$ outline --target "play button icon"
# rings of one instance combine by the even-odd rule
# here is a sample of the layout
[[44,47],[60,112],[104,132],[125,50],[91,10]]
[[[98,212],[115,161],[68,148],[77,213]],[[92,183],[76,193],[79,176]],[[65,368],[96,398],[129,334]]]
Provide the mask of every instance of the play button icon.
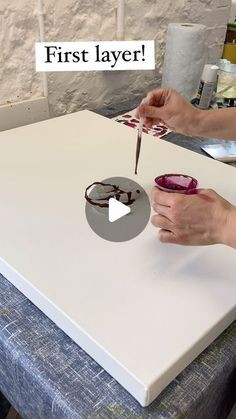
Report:
[[116,221],[121,218],[130,213],[131,211],[130,207],[113,198],[110,198],[109,201],[108,216],[109,214],[109,222],[113,222]]
[[88,223],[93,231],[102,238],[114,242],[120,242],[132,239],[139,235],[144,229],[149,221],[151,209],[149,198],[147,194],[141,185],[131,179],[122,177],[114,177],[103,180],[99,180],[89,184],[85,189],[85,197],[86,201],[85,212]]

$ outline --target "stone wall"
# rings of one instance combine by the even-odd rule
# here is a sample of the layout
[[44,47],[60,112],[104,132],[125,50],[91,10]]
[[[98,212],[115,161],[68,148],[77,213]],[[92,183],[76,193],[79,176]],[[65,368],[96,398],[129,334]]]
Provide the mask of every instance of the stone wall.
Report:
[[[209,60],[212,62],[221,56],[227,22],[229,17],[231,0],[126,0],[126,39],[156,39],[156,71],[92,72],[76,72],[48,73],[50,112],[55,116],[86,108],[93,110],[104,109],[108,114],[125,109],[138,103],[141,97],[149,90],[160,85],[166,29],[169,22],[189,22],[207,24],[208,30]],[[37,0],[0,0],[0,41],[1,45],[0,60],[0,104],[19,101],[42,96],[42,84],[41,75],[36,73],[34,67],[34,44],[38,39]],[[117,4],[116,0],[44,0],[45,20],[45,41],[111,40],[115,39],[116,28],[115,9]]]

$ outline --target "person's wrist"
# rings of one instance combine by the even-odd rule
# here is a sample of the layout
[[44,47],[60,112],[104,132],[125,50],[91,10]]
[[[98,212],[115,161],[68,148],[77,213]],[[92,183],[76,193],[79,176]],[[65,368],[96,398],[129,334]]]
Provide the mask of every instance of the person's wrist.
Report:
[[199,136],[203,135],[204,116],[205,111],[192,107],[191,112],[188,117],[186,123],[187,121],[188,131],[188,135],[193,136]]
[[220,223],[222,227],[220,231],[219,238],[218,242],[222,244],[236,248],[236,207],[232,205],[230,205],[230,207],[226,209],[225,215],[222,219]]

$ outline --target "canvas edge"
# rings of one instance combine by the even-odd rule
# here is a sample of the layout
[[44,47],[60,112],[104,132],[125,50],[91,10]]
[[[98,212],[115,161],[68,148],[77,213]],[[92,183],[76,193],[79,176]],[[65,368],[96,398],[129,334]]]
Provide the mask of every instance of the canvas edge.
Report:
[[58,307],[53,303],[42,293],[38,290],[27,280],[7,263],[7,262],[0,258],[0,273],[14,286],[22,293],[39,309],[94,360],[124,388],[144,407],[147,406],[149,398],[149,390],[146,385],[142,382],[116,360],[100,345],[92,338],[77,324],[71,319]]

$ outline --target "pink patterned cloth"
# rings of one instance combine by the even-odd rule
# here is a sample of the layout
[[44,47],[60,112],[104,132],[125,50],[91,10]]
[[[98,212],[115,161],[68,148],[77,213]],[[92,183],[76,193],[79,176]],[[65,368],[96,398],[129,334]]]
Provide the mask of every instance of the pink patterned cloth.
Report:
[[[143,132],[159,138],[163,138],[166,135],[172,131],[162,124],[156,124],[158,125],[154,125],[150,128],[143,127]],[[123,124],[138,130],[139,120],[139,119],[134,117],[132,114],[128,113],[128,114],[121,115],[114,118],[115,120],[116,121]]]

